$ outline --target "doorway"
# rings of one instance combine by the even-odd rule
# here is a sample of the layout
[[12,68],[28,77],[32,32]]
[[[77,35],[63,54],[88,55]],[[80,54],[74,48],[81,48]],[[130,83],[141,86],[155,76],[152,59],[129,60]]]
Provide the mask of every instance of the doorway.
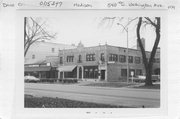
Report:
[[101,70],[101,80],[105,80],[105,70]]
[[82,79],[82,69],[83,68],[79,67],[79,79]]

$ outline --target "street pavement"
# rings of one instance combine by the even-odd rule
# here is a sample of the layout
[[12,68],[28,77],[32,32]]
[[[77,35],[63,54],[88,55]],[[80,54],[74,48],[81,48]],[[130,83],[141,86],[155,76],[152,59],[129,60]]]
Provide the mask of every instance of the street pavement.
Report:
[[142,107],[155,108],[160,107],[160,90],[150,89],[145,89],[125,88],[118,88],[100,87],[84,86],[80,85],[68,84],[50,84],[32,83],[25,83],[25,94],[30,94],[36,96],[56,97],[61,98],[75,100],[81,101],[98,103],[116,105],[134,107]]

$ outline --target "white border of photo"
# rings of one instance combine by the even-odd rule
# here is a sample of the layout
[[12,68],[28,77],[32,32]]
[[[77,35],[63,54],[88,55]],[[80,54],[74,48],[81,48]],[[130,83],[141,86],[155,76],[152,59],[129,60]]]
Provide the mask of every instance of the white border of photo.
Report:
[[[167,115],[168,105],[167,98],[168,100],[168,91],[167,87],[168,83],[167,68],[167,56],[168,58],[167,49],[167,10],[53,10],[44,10],[46,11],[40,10],[30,10],[32,11],[24,10],[18,10],[16,13],[16,25],[15,60],[15,97],[13,113],[12,117],[18,119],[22,119],[51,118],[55,119],[58,118],[74,118],[72,119],[79,118],[112,118],[127,117],[131,118],[136,117],[159,116],[163,116]],[[24,108],[24,43],[24,32],[23,34],[24,17],[32,16],[45,17],[59,17],[59,14],[75,14],[73,13],[80,14],[93,14],[97,16],[101,16],[105,15],[112,16],[117,16],[117,15],[126,17],[141,16],[155,17],[156,16],[161,17],[161,62],[161,85],[160,89],[161,95],[160,100],[160,108],[81,108],[28,108]]]

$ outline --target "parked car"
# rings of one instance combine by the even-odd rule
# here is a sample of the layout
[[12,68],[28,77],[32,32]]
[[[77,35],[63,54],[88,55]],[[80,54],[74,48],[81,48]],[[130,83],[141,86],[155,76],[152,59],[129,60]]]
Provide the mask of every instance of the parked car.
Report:
[[33,76],[25,76],[24,78],[25,82],[31,82],[35,83],[40,82],[40,79]]
[[152,75],[152,81],[155,82],[160,82],[160,75]]
[[[140,75],[136,77],[134,77],[134,82],[145,82],[146,76]],[[152,82],[159,82],[160,80],[160,76],[158,75],[152,75]]]
[[136,82],[142,83],[145,82],[146,76],[140,75],[136,77],[134,77],[133,81]]

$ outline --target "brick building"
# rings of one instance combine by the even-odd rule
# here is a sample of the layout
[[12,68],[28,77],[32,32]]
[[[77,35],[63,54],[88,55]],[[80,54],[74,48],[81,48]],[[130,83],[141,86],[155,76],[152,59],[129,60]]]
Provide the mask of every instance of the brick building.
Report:
[[[133,72],[135,77],[136,76],[141,75],[145,75],[145,71],[140,50],[138,49],[128,49],[128,54],[127,52],[127,48],[107,45],[102,45],[91,47],[84,47],[80,42],[78,46],[79,47],[72,49],[60,50],[59,55],[59,64],[58,69],[59,73],[58,74],[58,78],[75,78],[85,80],[98,80],[115,81],[119,81],[126,78],[128,73],[127,72],[127,66],[128,64],[129,73],[129,77],[132,71]],[[155,74],[159,74],[160,72],[160,49],[158,49],[155,58],[153,68],[153,73]],[[150,53],[151,52],[145,52],[147,53],[147,57],[149,57]]]

